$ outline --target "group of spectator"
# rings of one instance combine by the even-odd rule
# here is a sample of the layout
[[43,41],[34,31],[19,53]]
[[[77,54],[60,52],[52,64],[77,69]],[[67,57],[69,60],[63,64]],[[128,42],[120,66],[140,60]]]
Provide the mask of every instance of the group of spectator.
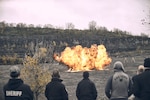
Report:
[[[133,76],[132,78],[126,73],[123,65],[122,62],[118,61],[115,62],[113,66],[114,72],[114,73],[108,80],[105,87],[105,93],[109,100],[150,100],[150,58],[146,58],[145,60],[144,58],[144,62],[143,67],[141,64],[138,68],[137,75]],[[8,82],[3,88],[5,100],[33,100],[34,98],[33,93],[29,86],[23,83],[23,80],[19,78],[20,74],[20,70],[19,67],[15,66],[13,66],[10,68],[10,72],[11,80],[10,78]],[[47,100],[69,100],[67,91],[64,84],[61,82],[63,81],[60,77],[59,71],[58,70],[54,70],[52,74],[52,78],[50,82],[46,85],[45,94],[45,98],[46,96]],[[95,83],[90,80],[88,71],[84,71],[86,72],[83,72],[83,78],[77,85],[76,92],[76,96],[78,100],[97,100],[97,92],[96,88]]]
[[135,76],[131,77],[126,73],[125,73],[123,64],[119,61],[115,62],[113,67],[114,69],[114,73],[108,80],[105,89],[105,93],[107,97],[111,100],[150,100],[150,58],[145,58],[144,60],[144,64],[139,66],[137,72],[137,74]]

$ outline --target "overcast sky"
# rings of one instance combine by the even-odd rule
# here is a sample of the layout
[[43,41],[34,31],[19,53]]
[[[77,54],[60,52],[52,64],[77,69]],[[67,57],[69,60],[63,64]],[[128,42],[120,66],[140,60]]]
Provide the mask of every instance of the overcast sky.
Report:
[[140,35],[141,33],[145,33],[150,35],[150,31],[146,25],[142,25],[142,24],[141,20],[146,18],[147,21],[147,16],[149,15],[150,9],[150,0],[0,0],[0,21],[4,21],[8,23],[15,23],[36,24],[34,25],[42,24],[40,25],[50,24],[54,26],[60,27],[64,27],[65,28],[66,23],[73,23],[75,26],[75,28],[82,29],[88,29],[88,25],[90,21],[95,21],[97,24],[97,26],[103,26],[112,31],[115,27],[116,28],[133,33],[135,35]]

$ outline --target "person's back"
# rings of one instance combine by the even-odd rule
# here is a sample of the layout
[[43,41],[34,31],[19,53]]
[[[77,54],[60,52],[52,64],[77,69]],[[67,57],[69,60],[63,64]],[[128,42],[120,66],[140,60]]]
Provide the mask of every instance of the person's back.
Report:
[[78,84],[76,90],[76,95],[78,99],[79,100],[96,100],[97,96],[97,91],[95,85],[88,77],[89,77],[89,73],[85,71],[83,74],[83,78],[84,77]]
[[141,99],[142,100],[150,100],[150,69],[148,70],[144,70],[146,71],[141,74],[137,76],[135,76],[134,81],[133,79],[134,87],[133,92],[135,96]]
[[53,73],[51,82],[49,82],[46,86],[45,95],[47,99],[48,100],[68,100],[68,94],[65,88],[64,84],[61,83],[63,80],[60,79],[60,76],[58,71],[54,71]]
[[119,61],[118,61],[114,63],[114,73],[115,71],[114,75],[113,75],[108,79],[105,89],[105,93],[107,97],[111,100],[128,100],[128,96],[132,95],[131,94],[131,89],[132,83],[130,78],[125,72],[124,74],[124,69],[123,64]]
[[113,76],[112,83],[112,91],[111,98],[124,98],[128,97],[128,91],[127,93],[129,84],[129,79],[128,75],[121,71],[118,71],[120,72],[116,72]]
[[20,69],[16,66],[14,66],[10,68],[10,73],[11,71],[10,76],[13,78],[9,79],[9,80],[7,84],[3,87],[4,95],[5,100],[33,100],[33,93],[28,85],[24,84],[22,79],[19,79],[18,77],[20,74]]
[[[137,69],[137,71],[136,75],[132,77],[132,79],[133,81],[135,77],[140,74],[144,72],[144,66],[143,65],[139,65]],[[134,96],[134,94],[133,94],[127,99],[132,100],[140,100],[138,97]]]
[[134,82],[133,87],[133,94],[141,100],[150,100],[150,58],[146,58],[144,61],[144,63],[145,71],[139,75],[135,76],[133,80],[133,84]]

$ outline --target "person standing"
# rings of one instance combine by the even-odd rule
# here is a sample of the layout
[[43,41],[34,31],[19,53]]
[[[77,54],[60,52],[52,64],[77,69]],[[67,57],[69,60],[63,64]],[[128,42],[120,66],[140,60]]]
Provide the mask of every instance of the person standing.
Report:
[[[135,76],[140,74],[144,72],[144,66],[143,65],[139,65],[137,71],[136,75],[132,77],[132,79],[133,81]],[[133,94],[127,99],[132,100],[141,100],[139,98],[134,96],[134,94]]]
[[60,78],[59,71],[58,70],[54,70],[52,76],[51,82],[49,82],[46,86],[45,93],[45,97],[46,95],[47,100],[68,100],[68,94],[66,90],[65,85],[60,82],[64,81],[61,79]]
[[130,77],[124,72],[125,70],[123,65],[122,62],[118,61],[116,61],[113,66],[114,72],[114,73],[108,80],[105,87],[105,93],[107,97],[111,100],[128,100],[128,98],[132,93],[132,81]]
[[33,100],[33,93],[28,85],[24,84],[23,80],[19,78],[20,74],[20,70],[18,66],[12,66],[10,69],[10,73],[11,79],[9,79],[8,83],[4,85],[3,89],[4,93],[4,96],[5,100]]
[[76,90],[76,95],[78,100],[96,100],[97,96],[97,91],[95,85],[89,78],[89,72],[85,71],[84,73],[83,71],[83,78],[78,84]]
[[141,100],[150,100],[150,58],[145,58],[144,61],[144,65],[145,71],[142,73],[138,75],[133,78],[133,94]]

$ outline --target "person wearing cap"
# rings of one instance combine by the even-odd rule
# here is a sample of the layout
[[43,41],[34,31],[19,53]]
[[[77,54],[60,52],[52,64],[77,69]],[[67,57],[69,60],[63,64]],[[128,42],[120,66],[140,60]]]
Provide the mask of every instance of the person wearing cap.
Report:
[[97,96],[97,92],[94,82],[92,82],[89,78],[89,72],[85,71],[84,73],[83,71],[83,78],[78,84],[76,90],[76,96],[78,100],[96,100]]
[[33,93],[29,86],[26,84],[24,84],[23,80],[19,78],[20,74],[20,70],[18,66],[12,66],[10,69],[10,75],[11,79],[9,79],[8,83],[4,85],[3,89],[4,93],[4,96],[5,100],[33,100]]
[[150,58],[145,58],[144,61],[144,65],[145,71],[144,72],[140,74],[135,76],[133,80],[133,94],[141,100],[150,100]]
[[62,82],[64,80],[60,79],[60,75],[58,70],[54,70],[52,76],[51,82],[49,82],[46,86],[45,93],[45,97],[46,95],[47,100],[68,100],[68,94],[66,90],[64,83],[63,85]]
[[111,100],[128,100],[128,97],[131,96],[132,92],[132,81],[130,77],[125,73],[125,70],[123,65],[122,62],[118,61],[116,61],[113,66],[114,72],[114,73],[108,80],[105,87],[105,93],[107,97]]

